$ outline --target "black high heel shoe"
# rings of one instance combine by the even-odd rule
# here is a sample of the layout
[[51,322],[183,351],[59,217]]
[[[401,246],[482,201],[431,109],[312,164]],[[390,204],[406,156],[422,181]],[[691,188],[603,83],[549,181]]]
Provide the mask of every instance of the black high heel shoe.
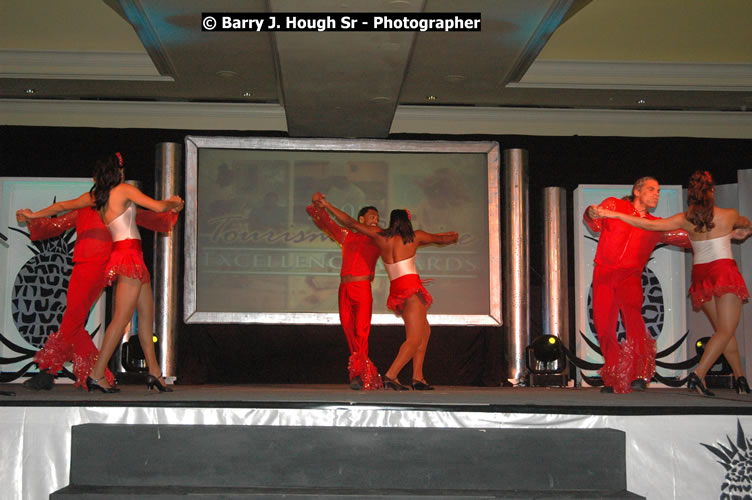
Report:
[[750,394],[750,388],[746,379],[743,375],[742,377],[736,378],[734,383],[737,394]]
[[148,390],[151,390],[156,387],[159,392],[173,392],[173,388],[167,387],[166,382],[163,386],[159,379],[164,377],[162,376],[158,377],[148,374],[145,379]]
[[88,392],[92,392],[95,388],[96,389],[104,393],[119,393],[120,389],[113,387],[106,388],[99,385],[99,382],[105,379],[104,375],[103,377],[95,380],[90,377],[87,377],[86,382]]
[[687,382],[687,387],[689,391],[697,392],[705,396],[715,396],[715,394],[707,389],[700,378],[693,372],[689,376]]
[[412,389],[421,391],[434,390],[435,388],[427,383],[423,380],[412,379]]
[[401,384],[398,380],[390,378],[386,376],[382,376],[384,388],[386,389],[390,388],[397,391],[406,391],[411,389],[406,386]]

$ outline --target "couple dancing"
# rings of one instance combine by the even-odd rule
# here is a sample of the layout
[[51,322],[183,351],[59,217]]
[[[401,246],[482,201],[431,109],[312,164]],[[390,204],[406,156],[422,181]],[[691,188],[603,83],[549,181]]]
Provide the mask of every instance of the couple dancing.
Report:
[[[730,244],[731,239],[746,239],[752,232],[752,224],[736,210],[715,206],[714,180],[708,171],[696,171],[690,178],[688,192],[688,210],[664,219],[625,213],[614,206],[591,206],[589,210],[596,213],[599,218],[618,219],[625,223],[638,228],[651,231],[664,231],[683,230],[687,232],[693,252],[693,266],[689,292],[694,310],[702,309],[714,329],[714,333],[705,348],[697,367],[688,377],[688,389],[706,396],[714,395],[706,386],[704,377],[723,353],[733,370],[737,393],[750,393],[750,388],[744,374],[735,334],[742,310],[742,303],[749,298],[749,293],[733,257]],[[602,349],[608,338],[601,337],[605,330],[598,330]],[[610,375],[607,369],[608,359],[601,376]],[[658,189],[657,181],[652,180],[653,185]],[[612,328],[611,343],[615,341]],[[639,194],[639,189],[635,187],[634,193]],[[604,357],[608,357],[604,349]]]
[[[59,331],[52,335],[35,357],[43,382],[32,383],[29,388],[48,389],[52,388],[51,374],[60,370],[64,362],[73,360],[76,385],[108,393],[119,392],[114,386],[114,378],[106,367],[136,309],[139,316],[138,336],[149,370],[146,380],[148,389],[156,388],[161,392],[172,391],[164,382],[153,344],[153,328],[154,306],[149,273],[144,262],[138,225],[165,232],[170,230],[184,204],[180,197],[173,196],[166,200],[153,200],[135,187],[125,183],[123,157],[119,152],[95,163],[93,188],[76,199],[58,202],[37,212],[22,208],[16,213],[17,221],[28,223],[32,239],[42,239],[54,236],[75,225],[78,237],[74,246],[74,266],[67,295],[67,305]],[[115,284],[115,308],[112,319],[106,330],[100,353],[95,347],[84,327],[89,312],[105,286]],[[64,217],[48,219],[64,211],[72,211]],[[136,204],[150,210],[137,212]]]
[[[431,244],[445,245],[458,242],[458,233],[452,232],[435,234],[413,229],[409,210],[394,209],[390,215],[389,228],[383,229],[378,226],[379,216],[376,207],[362,207],[356,220],[327,201],[323,194],[316,193],[307,209],[317,226],[343,247],[343,254],[339,292],[339,307],[340,319],[350,348],[349,371],[352,388],[370,390],[382,387],[382,381],[375,367],[368,357],[368,338],[370,330],[372,304],[371,285],[374,275],[376,260],[381,257],[390,280],[390,291],[386,306],[403,318],[407,338],[402,344],[395,359],[383,377],[383,387],[395,390],[410,390],[400,382],[398,376],[403,367],[412,359],[413,365],[412,388],[416,390],[433,390],[423,375],[423,364],[430,335],[430,326],[427,320],[427,311],[433,301],[416,271],[415,256],[418,247]],[[341,227],[332,221],[327,210],[345,227]]]

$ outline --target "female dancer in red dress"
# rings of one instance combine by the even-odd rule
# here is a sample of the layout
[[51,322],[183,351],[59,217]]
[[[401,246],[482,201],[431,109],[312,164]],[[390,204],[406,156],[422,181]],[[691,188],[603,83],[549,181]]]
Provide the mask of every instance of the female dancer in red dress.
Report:
[[105,273],[106,284],[115,283],[115,308],[112,319],[105,332],[100,354],[87,380],[89,390],[97,389],[103,392],[117,392],[105,379],[105,372],[108,361],[119,343],[124,330],[133,315],[134,309],[138,311],[139,323],[138,336],[149,371],[146,381],[149,389],[156,387],[160,392],[171,391],[163,382],[163,378],[152,341],[153,329],[154,305],[149,273],[144,262],[139,231],[135,223],[136,215],[136,204],[157,212],[166,212],[172,210],[182,210],[184,203],[180,197],[173,196],[166,200],[155,200],[144,194],[137,188],[124,182],[124,171],[120,155],[112,155],[104,161],[100,161],[95,165],[93,195],[95,205],[112,236],[113,248]]
[[690,292],[694,309],[703,309],[715,331],[706,346],[697,368],[688,377],[688,388],[707,396],[714,396],[704,385],[704,376],[723,353],[734,371],[736,392],[749,393],[750,389],[743,372],[735,335],[741,312],[742,302],[748,300],[749,293],[731,253],[730,240],[735,228],[745,228],[748,236],[752,228],[749,221],[734,209],[721,208],[714,205],[714,183],[709,172],[696,171],[690,179],[688,198],[688,211],[663,219],[649,220],[620,213],[599,207],[594,207],[600,216],[617,218],[631,225],[649,230],[663,231],[677,229],[687,230],[693,249],[693,265]]
[[390,292],[387,302],[387,307],[402,317],[406,330],[406,339],[401,346],[395,359],[383,378],[384,387],[396,390],[409,390],[407,386],[402,385],[397,378],[403,367],[411,360],[413,361],[412,387],[416,390],[430,390],[434,389],[426,382],[423,372],[423,365],[430,334],[430,326],[427,320],[427,311],[433,299],[423,285],[415,265],[417,247],[430,244],[449,244],[458,242],[458,234],[454,232],[432,234],[420,230],[414,231],[407,210],[398,209],[391,212],[389,226],[385,231],[378,227],[368,226],[359,222],[327,202],[322,194],[314,198],[317,204],[327,209],[344,225],[369,236],[379,248],[381,256],[390,279]]

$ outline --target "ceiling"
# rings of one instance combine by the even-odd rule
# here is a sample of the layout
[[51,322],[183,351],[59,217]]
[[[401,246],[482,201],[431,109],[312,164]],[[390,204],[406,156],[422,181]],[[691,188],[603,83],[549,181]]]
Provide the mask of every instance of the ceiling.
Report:
[[[291,137],[337,137],[382,138],[394,132],[395,115],[401,111],[562,110],[612,110],[637,112],[648,118],[652,113],[677,111],[732,116],[752,131],[752,29],[752,3],[747,0],[394,0],[70,0],[3,0],[0,4],[0,105],[17,106],[67,103],[148,105],[169,103],[194,107],[229,106],[233,112],[260,111],[274,113],[285,122],[269,128],[284,129]],[[461,11],[481,13],[481,32],[219,32],[201,31],[202,12],[275,13],[436,13]]]

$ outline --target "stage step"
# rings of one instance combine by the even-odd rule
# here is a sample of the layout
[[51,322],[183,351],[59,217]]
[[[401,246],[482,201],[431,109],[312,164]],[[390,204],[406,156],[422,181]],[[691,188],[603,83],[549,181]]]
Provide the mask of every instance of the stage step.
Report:
[[369,499],[392,498],[413,499],[444,498],[641,498],[626,492],[625,433],[610,429],[493,429],[301,427],[268,426],[124,425],[84,424],[72,428],[70,485],[52,494],[51,499],[84,498],[143,498],[168,499],[188,496],[202,498],[360,498]]

